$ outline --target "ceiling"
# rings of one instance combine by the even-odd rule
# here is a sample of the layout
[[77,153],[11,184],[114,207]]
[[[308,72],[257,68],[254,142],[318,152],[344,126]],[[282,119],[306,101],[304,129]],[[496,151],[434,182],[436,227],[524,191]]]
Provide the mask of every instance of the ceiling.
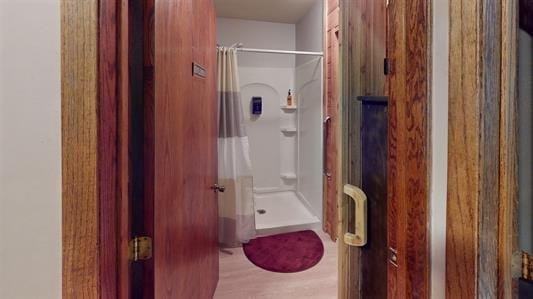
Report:
[[303,17],[305,16],[316,0],[215,0],[215,3],[218,17],[234,18],[252,20],[273,22],[295,24]]

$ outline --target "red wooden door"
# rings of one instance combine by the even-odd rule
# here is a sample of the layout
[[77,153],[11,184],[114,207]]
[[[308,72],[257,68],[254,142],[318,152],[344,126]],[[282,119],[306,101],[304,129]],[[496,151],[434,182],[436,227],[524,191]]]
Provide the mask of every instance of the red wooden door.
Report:
[[[218,279],[218,219],[217,196],[211,188],[217,181],[217,116],[215,14],[212,0],[155,0],[154,21],[154,58],[155,62],[154,79],[154,106],[153,119],[154,145],[153,149],[154,169],[153,239],[154,245],[153,259],[154,298],[211,298],[214,293]],[[205,77],[193,75],[193,63],[205,68]]]

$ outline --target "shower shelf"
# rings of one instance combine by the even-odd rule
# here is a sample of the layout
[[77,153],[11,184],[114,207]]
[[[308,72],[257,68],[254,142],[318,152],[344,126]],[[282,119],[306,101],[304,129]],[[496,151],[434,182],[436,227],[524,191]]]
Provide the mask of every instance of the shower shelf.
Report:
[[280,176],[282,179],[292,180],[297,179],[297,177],[295,173],[281,173]]
[[283,106],[280,108],[286,111],[295,111],[299,108],[296,106]]
[[281,128],[281,130],[283,133],[292,134],[297,132],[297,128],[295,127],[283,127],[285,128]]

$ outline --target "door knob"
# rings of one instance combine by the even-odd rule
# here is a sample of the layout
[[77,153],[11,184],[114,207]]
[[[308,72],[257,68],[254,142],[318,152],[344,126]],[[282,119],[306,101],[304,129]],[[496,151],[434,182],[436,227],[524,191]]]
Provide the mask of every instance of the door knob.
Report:
[[225,190],[225,186],[221,186],[217,184],[214,184],[211,188],[216,192],[222,192],[222,194]]

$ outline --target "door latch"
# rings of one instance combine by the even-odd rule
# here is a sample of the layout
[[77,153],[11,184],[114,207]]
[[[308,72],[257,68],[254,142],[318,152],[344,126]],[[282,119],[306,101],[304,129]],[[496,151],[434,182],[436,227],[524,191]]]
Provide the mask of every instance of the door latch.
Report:
[[219,184],[215,184],[210,188],[212,189],[216,192],[218,193],[219,192],[224,193],[226,188],[224,187],[226,186],[217,185]]

